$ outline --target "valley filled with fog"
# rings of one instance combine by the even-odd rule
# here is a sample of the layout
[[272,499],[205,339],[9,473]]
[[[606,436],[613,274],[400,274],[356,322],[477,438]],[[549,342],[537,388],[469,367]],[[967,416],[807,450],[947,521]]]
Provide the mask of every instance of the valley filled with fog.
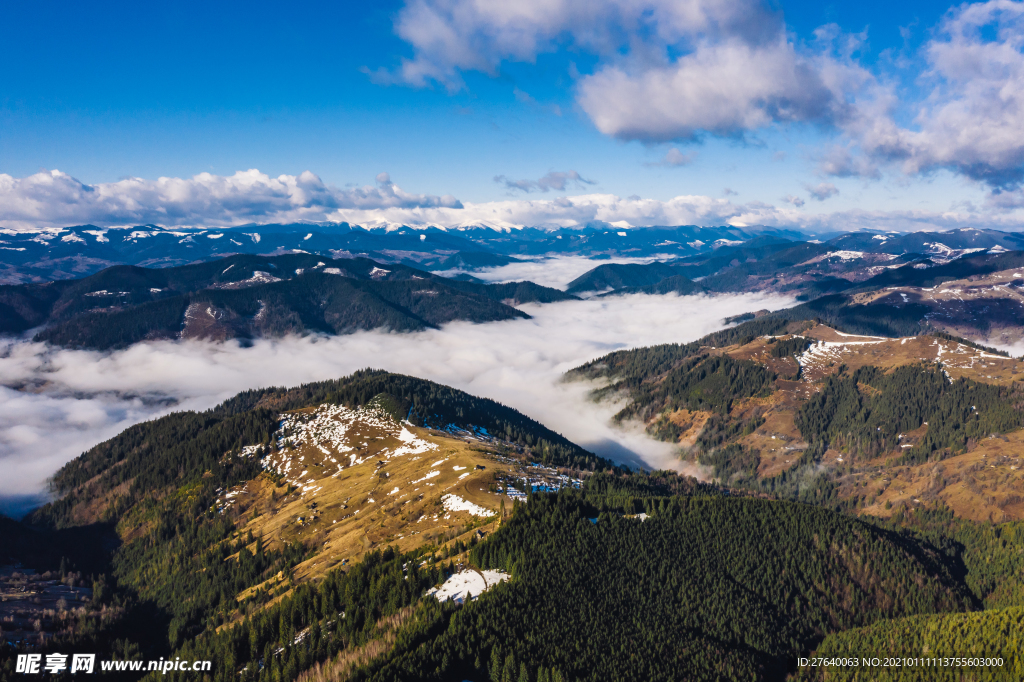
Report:
[[794,300],[785,296],[754,294],[678,296],[672,294],[623,296],[520,307],[533,318],[482,324],[454,322],[435,330],[402,334],[374,331],[334,337],[312,336],[257,341],[247,348],[236,342],[151,342],[112,352],[66,350],[26,341],[7,341],[0,349],[0,459],[5,475],[0,481],[4,511],[15,514],[43,496],[47,478],[66,462],[132,424],[178,410],[204,410],[245,389],[269,386],[288,386],[343,376],[361,368],[379,368],[432,380],[510,405],[586,448],[620,462],[657,468],[681,468],[671,445],[648,438],[641,430],[615,427],[610,420],[616,409],[611,403],[596,404],[588,400],[589,385],[561,382],[564,371],[614,350],[663,343],[691,341],[722,327],[727,316],[766,308],[774,310],[793,305]]

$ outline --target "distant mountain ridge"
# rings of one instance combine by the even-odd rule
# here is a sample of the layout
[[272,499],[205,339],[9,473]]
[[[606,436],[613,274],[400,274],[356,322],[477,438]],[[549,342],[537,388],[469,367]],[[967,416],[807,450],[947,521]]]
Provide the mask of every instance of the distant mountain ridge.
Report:
[[620,229],[607,226],[551,230],[532,228],[504,231],[482,226],[416,228],[391,225],[367,229],[343,223],[337,224],[277,224],[205,229],[167,229],[153,225],[107,229],[86,225],[31,233],[0,230],[0,283],[12,284],[82,277],[119,263],[153,267],[177,266],[238,253],[271,255],[309,253],[332,258],[358,256],[430,270],[474,269],[504,265],[520,257],[569,254],[590,257],[681,257],[707,252],[723,245],[741,243],[763,233],[786,239],[804,239],[800,232],[770,228],[702,227],[690,226]]
[[[762,290],[802,294],[803,298],[895,282],[928,281],[950,272],[949,280],[972,274],[994,272],[999,257],[1007,252],[1024,250],[1024,236],[987,230],[960,229],[943,233],[915,233],[896,236],[877,234],[844,233],[827,241],[792,241],[771,235],[761,235],[740,244],[719,246],[713,252],[643,264],[601,264],[571,282],[566,289],[571,293],[604,292],[635,293],[671,277],[682,277],[700,284],[699,290],[710,292],[728,292]],[[944,265],[930,277],[917,272]]]
[[0,286],[0,332],[17,334],[43,325],[34,338],[62,346],[99,349],[123,347],[139,341],[176,338],[247,339],[302,333],[340,334],[383,327],[395,331],[417,331],[457,320],[483,322],[530,317],[512,306],[527,302],[550,302],[573,299],[570,294],[526,282],[492,285],[470,282],[457,282],[402,265],[382,264],[365,258],[323,259],[308,253],[277,256],[234,255],[220,260],[172,268],[112,267],[80,280],[62,280],[41,284]]
[[887,235],[841,235],[825,243],[791,242],[764,235],[737,246],[722,246],[713,252],[670,261],[641,264],[601,264],[572,281],[566,290],[574,294],[606,297],[630,294],[671,294],[767,292],[792,295],[808,304],[779,314],[807,314],[867,334],[896,335],[943,331],[989,344],[1014,345],[1024,338],[1024,257],[1014,235],[972,230],[957,230],[941,234],[921,233],[891,237]]

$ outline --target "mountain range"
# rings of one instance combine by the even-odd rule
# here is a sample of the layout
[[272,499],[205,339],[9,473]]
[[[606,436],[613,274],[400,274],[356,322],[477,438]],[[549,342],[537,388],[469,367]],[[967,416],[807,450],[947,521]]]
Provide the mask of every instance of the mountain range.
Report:
[[[1020,341],[1024,318],[1024,254],[1016,235],[967,229],[938,234],[841,234],[819,239],[773,230],[706,229],[676,228],[620,233],[604,226],[581,231],[365,230],[333,225],[331,233],[304,233],[308,225],[176,233],[167,230],[54,232],[7,274],[23,281],[0,286],[0,332],[68,348],[112,349],[157,339],[251,340],[293,334],[342,334],[371,329],[414,332],[457,321],[487,323],[528,318],[521,304],[583,305],[581,298],[656,295],[670,308],[678,295],[773,291],[799,299],[791,308],[751,311],[722,321],[725,328],[694,341],[616,350],[565,372],[563,382],[676,454],[681,471],[633,470],[601,457],[511,407],[416,377],[369,369],[329,381],[245,391],[206,411],[180,411],[131,426],[67,463],[51,478],[52,499],[20,520],[0,519],[0,681],[17,680],[16,655],[92,652],[101,660],[210,660],[215,666],[203,679],[228,682],[419,681],[527,682],[859,679],[848,670],[805,666],[802,659],[891,655],[923,661],[946,653],[1002,661],[979,670],[912,666],[882,679],[1021,679],[1024,647],[1024,362],[983,343]],[[469,273],[559,255],[586,256],[599,263],[561,290],[526,282],[486,284]],[[209,244],[242,246],[244,236],[264,254],[217,251]],[[60,269],[75,261],[99,270],[73,279]],[[94,246],[69,235],[112,250],[94,261],[75,260]],[[168,676],[139,669],[114,676],[133,680]],[[369,258],[334,244],[367,246]]]
[[[1024,328],[1024,251],[1006,249],[1002,244],[1013,240],[973,230],[959,230],[926,237],[936,241],[922,242],[926,235],[906,235],[894,238],[844,234],[825,243],[783,241],[773,237],[758,237],[737,246],[723,246],[710,253],[661,262],[599,265],[570,282],[565,291],[582,296],[614,296],[640,293],[689,295],[761,291],[795,295],[798,300],[807,301],[825,316],[841,315],[847,325],[864,334],[902,335],[935,328],[973,339],[1011,345],[1021,341]],[[843,246],[855,246],[863,250],[839,249]]]
[[144,340],[194,338],[221,340],[230,338],[249,339],[307,333],[337,334],[380,328],[396,331],[417,331],[455,320],[486,322],[529,317],[513,306],[528,302],[551,302],[575,299],[571,294],[527,282],[494,284],[448,279],[398,264],[383,264],[364,258],[324,259],[307,253],[275,256],[238,255],[192,265],[163,268],[115,266],[80,280],[56,280],[44,284],[0,285],[0,331],[14,334],[42,326],[34,338],[61,346],[100,349],[123,347]]
[[[590,296],[762,292],[788,294],[805,301],[861,319],[860,332],[886,334],[938,329],[977,340],[995,340],[1008,346],[1021,340],[1024,317],[1021,308],[1024,259],[1017,234],[965,228],[944,233],[882,234],[843,233],[824,242],[791,239],[792,235],[767,230],[754,237],[731,228],[655,228],[623,234],[592,229],[563,234],[465,229],[462,234],[405,228],[379,233],[343,226],[329,238],[381,248],[373,253],[390,260],[374,260],[339,249],[324,249],[340,258],[275,247],[277,253],[220,255],[214,249],[188,265],[157,267],[153,259],[142,259],[148,266],[112,266],[80,279],[57,278],[37,283],[0,285],[0,333],[19,334],[35,328],[35,339],[69,347],[108,349],[144,340],[182,338],[251,339],[295,333],[335,334],[377,328],[411,332],[458,320],[485,322],[526,317],[514,306],[531,302],[546,303]],[[514,263],[509,250],[526,257],[590,254],[591,259],[632,257],[666,245],[666,235],[683,239],[702,230],[746,239],[676,242],[671,247],[697,254],[667,255],[649,262],[600,264],[567,284],[564,292],[525,281],[488,286],[467,273]],[[78,234],[20,237],[35,248],[55,251],[36,263],[63,263],[63,249],[87,259],[91,248],[116,249],[106,257],[137,257],[161,251],[171,236],[178,250],[193,248],[201,236],[212,245],[237,244],[238,230],[182,235],[154,228],[147,232],[83,231],[95,244],[87,244]],[[301,226],[267,226],[252,234],[248,247],[267,246],[261,234],[282,235],[315,245],[318,232],[300,236]]]
[[[710,293],[760,290],[792,293],[810,302],[779,314],[786,319],[820,319],[853,333],[897,336],[939,329],[982,340],[1001,333],[1003,342],[1018,341],[1021,319],[1022,255],[1002,245],[1015,246],[1016,235],[964,229],[942,234],[879,235],[845,234],[825,242],[788,240],[777,234],[763,234],[744,241],[722,239],[707,252],[650,263],[599,265],[570,283],[564,292],[527,282],[486,285],[466,275],[445,278],[410,266],[355,257],[333,259],[305,253],[270,255],[236,255],[174,267],[115,266],[79,280],[59,279],[40,284],[0,286],[0,331],[18,334],[34,328],[36,339],[63,346],[104,349],[126,346],[141,340],[167,338],[249,339],[293,333],[343,333],[376,327],[409,332],[459,320],[484,322],[527,317],[515,305],[572,300],[576,294],[611,296],[636,293]],[[508,264],[510,256],[482,251],[460,251],[436,261],[439,267],[470,269]],[[432,236],[403,229],[376,234],[349,229],[353,239],[398,240],[423,245],[429,239],[466,239],[442,233]],[[510,238],[495,232],[465,231],[479,242],[490,236],[497,244]],[[149,239],[136,234],[131,243]],[[167,237],[165,230],[149,236]]]
[[[620,229],[607,225],[549,230],[532,228],[498,230],[489,227],[419,228],[392,225],[368,229],[345,224],[253,225],[233,228],[167,229],[152,225],[106,229],[88,225],[34,232],[0,231],[0,283],[16,284],[82,277],[117,264],[157,267],[178,266],[239,253],[266,255],[306,253],[333,258],[357,256],[434,271],[467,270],[505,265],[518,260],[570,255],[592,258],[623,258],[671,260],[695,258],[703,263],[723,248],[747,245],[748,252],[736,252],[725,263],[760,257],[771,242],[821,242],[825,247],[807,258],[820,256],[831,263],[862,259],[861,264],[876,268],[900,264],[886,260],[885,256],[917,257],[936,264],[970,253],[993,249],[1020,250],[1023,238],[1014,233],[968,228],[945,232],[891,233],[859,232],[812,236],[793,230],[764,227],[710,227],[682,226]],[[699,276],[700,268],[690,268],[688,278]]]
[[639,258],[661,255],[676,257],[708,252],[716,247],[745,241],[761,232],[795,240],[803,235],[789,229],[682,226],[678,227],[619,229],[609,226],[551,230],[533,228],[498,230],[487,227],[421,228],[390,226],[368,229],[343,223],[322,225],[316,224],[258,225],[229,228],[193,229],[167,229],[152,225],[107,230],[88,225],[33,232],[0,231],[0,283],[16,284],[86,276],[116,264],[162,267],[182,265],[239,253],[271,255],[306,253],[333,258],[358,256],[430,270],[470,269],[505,265],[521,257],[530,258],[561,254],[601,257],[620,255]]

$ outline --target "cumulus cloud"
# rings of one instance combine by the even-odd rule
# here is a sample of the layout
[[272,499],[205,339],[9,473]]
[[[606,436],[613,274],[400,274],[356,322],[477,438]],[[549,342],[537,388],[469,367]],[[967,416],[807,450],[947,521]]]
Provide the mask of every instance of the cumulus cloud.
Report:
[[[848,142],[825,151],[820,168],[829,175],[878,177],[880,166],[893,165],[906,175],[926,174],[943,168],[979,182],[993,190],[993,195],[1020,187],[1024,174],[1024,1],[992,0],[983,3],[963,4],[949,10],[931,39],[920,50],[926,67],[919,79],[927,94],[919,103],[903,104],[890,86],[875,85],[876,97],[857,104],[856,113],[843,123]],[[913,126],[902,126],[896,120],[909,110]]]
[[657,162],[645,164],[654,167],[658,166],[671,167],[679,167],[688,165],[694,162],[697,156],[697,152],[691,152],[683,153],[677,148],[673,147]]
[[582,80],[579,86],[579,103],[600,131],[616,138],[649,142],[696,139],[705,133],[723,136],[733,136],[766,127],[773,123],[798,122],[831,123],[843,115],[846,103],[826,85],[816,64],[799,56],[781,28],[777,39],[771,43],[752,45],[737,38],[718,43],[701,43],[696,50],[671,64],[655,68],[631,69],[627,67],[609,66]]
[[[839,191],[834,184],[828,183],[821,183],[815,186],[806,185],[805,188],[812,197],[819,201],[824,201],[839,194]],[[798,206],[795,202],[791,202]]]
[[577,101],[600,131],[618,138],[651,142],[694,138],[704,133],[734,136],[778,122],[803,121],[830,123],[844,116],[847,106],[836,70],[821,53],[801,54],[789,38],[781,13],[763,0],[533,0],[511,3],[481,3],[474,0],[409,0],[396,18],[395,32],[412,46],[415,55],[393,72],[377,71],[375,78],[418,86],[439,83],[453,91],[463,88],[462,72],[475,71],[496,75],[503,61],[534,62],[540,54],[566,47],[595,56],[594,72],[579,76]]
[[294,384],[342,376],[369,365],[437,381],[511,405],[587,448],[622,462],[683,469],[670,445],[652,440],[636,427],[616,428],[609,420],[617,408],[612,404],[595,404],[588,400],[589,383],[561,383],[564,371],[613,350],[641,345],[689,341],[720,327],[724,316],[765,308],[776,309],[794,304],[791,298],[757,294],[714,297],[634,296],[523,307],[534,319],[475,325],[459,322],[416,334],[365,332],[339,337],[310,337],[258,342],[246,349],[235,343],[169,342],[145,343],[112,353],[58,350],[36,343],[9,343],[0,355],[0,373],[8,387],[0,389],[0,464],[5,474],[0,481],[0,497],[24,496],[42,491],[46,478],[72,457],[134,423],[179,409],[205,409],[246,388]]
[[306,171],[296,176],[283,175],[273,178],[252,168],[227,177],[204,173],[188,178],[162,177],[156,180],[130,178],[111,183],[88,185],[58,170],[40,172],[22,179],[0,173],[0,225],[16,228],[21,227],[62,226],[79,223],[90,223],[103,226],[148,223],[167,225],[231,225],[253,222],[324,220],[329,213],[347,209],[369,210],[391,208],[461,208],[462,204],[455,197],[408,194],[393,183],[386,172],[377,176],[377,185],[343,189],[327,186],[313,173]]
[[456,211],[440,208],[394,209],[376,211],[340,210],[329,217],[333,220],[342,220],[361,225],[379,224],[385,222],[450,226],[461,225],[491,225],[497,227],[531,226],[544,227],[572,227],[599,221],[610,223],[624,222],[634,226],[669,225],[742,225],[794,224],[800,220],[800,214],[794,210],[774,207],[758,202],[735,204],[725,199],[696,195],[681,195],[668,200],[646,199],[634,195],[625,198],[610,194],[587,194],[547,199],[515,199],[477,203],[466,202],[463,209]]
[[516,190],[528,193],[536,191],[547,193],[551,190],[564,191],[571,187],[581,188],[587,185],[592,185],[597,183],[582,177],[575,169],[564,172],[553,171],[536,180],[523,179],[519,180],[512,180],[503,175],[495,176],[494,181],[505,186],[509,190]]
[[[994,207],[1017,202],[1016,198],[998,199],[998,193],[1016,190],[1024,181],[1024,1],[993,0],[951,7],[919,52],[894,62],[890,74],[883,63],[867,68],[854,57],[867,41],[867,34],[845,34],[834,24],[819,27],[810,41],[795,43],[774,3],[763,0],[531,0],[513,3],[482,3],[475,0],[409,0],[396,17],[395,31],[412,46],[413,54],[389,75],[393,81],[419,86],[439,83],[453,91],[462,87],[466,70],[498,75],[503,62],[535,62],[540,54],[568,49],[589,56],[590,72],[574,74],[577,103],[602,133],[621,139],[652,143],[678,140],[697,141],[706,135],[741,137],[769,126],[792,123],[813,125],[839,134],[837,140],[818,153],[820,170],[827,175],[878,178],[889,167],[910,176],[946,169],[990,187]],[[915,101],[905,98],[911,84],[925,93]],[[902,71],[908,64],[923,64],[923,72]]]
[[850,145],[837,145],[829,146],[818,154],[818,168],[824,175],[841,178],[852,177],[863,177],[877,179],[881,177],[881,172],[878,161],[859,153]]
[[[33,186],[39,176],[15,179],[0,174],[0,228],[31,229],[92,223],[102,225],[141,224],[219,226],[259,222],[312,221],[347,222],[368,227],[395,225],[456,227],[484,225],[498,229],[574,227],[600,222],[620,226],[695,225],[772,226],[814,230],[854,229],[913,230],[948,229],[967,225],[1000,229],[1024,229],[1020,208],[1024,208],[1024,193],[1006,190],[992,195],[981,209],[966,202],[944,211],[875,211],[857,210],[807,215],[792,204],[776,206],[758,201],[741,202],[701,195],[682,195],[665,200],[607,194],[585,194],[547,198],[519,198],[475,203],[458,201],[451,197],[435,197],[406,194],[382,172],[376,186],[338,190],[333,209],[326,198],[318,206],[311,201],[276,197],[269,200],[262,182],[250,188],[240,184],[218,196],[193,201],[203,183],[190,179],[133,180],[89,187],[62,174],[56,183],[45,182],[50,196]],[[163,187],[160,192],[137,193],[135,185]],[[173,186],[191,190],[174,193]],[[266,177],[254,170],[252,175]],[[723,194],[734,195],[728,188]]]
[[[383,224],[438,225],[446,227],[466,225],[568,227],[599,221],[637,225],[791,224],[798,215],[758,203],[738,205],[722,199],[696,195],[679,196],[666,201],[604,194],[586,194],[548,199],[517,199],[465,204],[450,196],[413,195],[400,190],[385,172],[378,175],[376,186],[344,189],[327,188],[313,173],[273,178],[254,170],[227,176],[199,175],[189,179],[161,178],[155,181],[134,179],[90,186],[56,170],[19,179],[0,174],[0,228],[34,229],[90,223],[102,226],[154,223],[160,225],[229,226],[253,222],[322,221],[348,222],[369,227]],[[495,180],[514,190],[544,193],[595,183],[574,171],[552,172],[536,180],[510,180],[500,175]]]
[[791,204],[799,208],[805,205],[805,201],[801,197],[794,195],[787,195],[783,200],[787,203]]

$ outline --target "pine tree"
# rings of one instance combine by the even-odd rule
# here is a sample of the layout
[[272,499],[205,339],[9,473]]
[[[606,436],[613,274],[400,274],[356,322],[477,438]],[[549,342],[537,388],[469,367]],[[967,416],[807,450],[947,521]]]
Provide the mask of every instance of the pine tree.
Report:
[[495,644],[492,648],[489,666],[489,674],[491,682],[501,682],[503,665],[503,659],[501,653],[501,649],[499,644]]
[[502,674],[501,682],[516,682],[516,662],[514,653],[511,651],[505,659]]

